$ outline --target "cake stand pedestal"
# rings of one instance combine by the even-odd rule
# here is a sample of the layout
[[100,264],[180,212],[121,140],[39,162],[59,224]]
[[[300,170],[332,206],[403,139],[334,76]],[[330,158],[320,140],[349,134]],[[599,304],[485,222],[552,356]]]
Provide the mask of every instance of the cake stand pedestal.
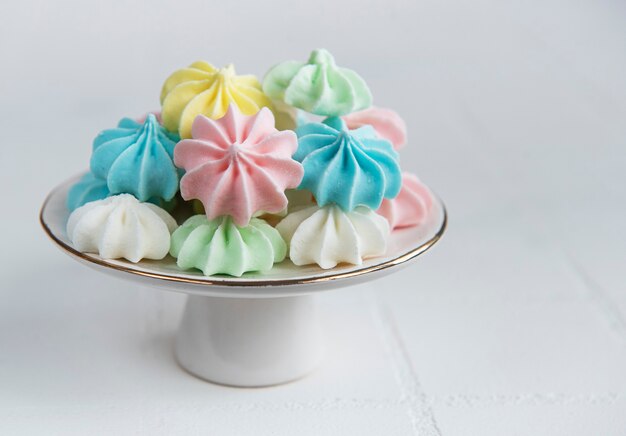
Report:
[[278,384],[300,378],[312,371],[320,363],[323,347],[317,312],[315,297],[310,295],[274,298],[238,298],[206,297],[191,295],[188,299],[176,341],[176,354],[180,365],[190,372],[204,379],[223,384],[241,386],[261,386]]
[[65,205],[68,190],[80,175],[54,188],[43,204],[40,215],[41,224],[48,235],[64,252],[85,265],[133,283],[189,294],[176,341],[176,354],[179,364],[189,372],[203,379],[221,384],[243,387],[259,387],[285,383],[305,376],[320,363],[323,353],[323,341],[316,305],[316,293],[354,285],[381,277],[397,270],[427,250],[441,238],[446,226],[446,213],[442,202],[436,198],[430,215],[422,225],[392,232],[387,253],[383,256],[365,260],[360,266],[344,265],[328,270],[323,270],[316,266],[297,267],[288,260],[275,265],[268,273],[248,273],[239,278],[227,276],[203,276],[200,272],[179,270],[174,259],[169,256],[159,261],[142,261],[135,264],[125,260],[110,260],[75,250],[67,237],[65,229],[69,213]]

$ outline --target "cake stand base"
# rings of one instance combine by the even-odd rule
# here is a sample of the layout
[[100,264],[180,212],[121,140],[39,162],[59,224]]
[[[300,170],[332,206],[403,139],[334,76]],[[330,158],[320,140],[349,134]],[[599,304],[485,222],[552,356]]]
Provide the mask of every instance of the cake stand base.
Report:
[[135,284],[190,294],[176,341],[176,355],[180,365],[189,372],[203,379],[220,384],[243,387],[257,387],[285,383],[305,376],[319,364],[322,353],[321,330],[315,307],[316,294],[370,281],[397,271],[431,247],[441,238],[446,227],[446,214],[444,205],[437,197],[433,197],[433,207],[425,221],[419,226],[394,230],[390,236],[386,253],[380,257],[364,259],[362,265],[341,265],[330,270],[321,270],[317,265],[297,266],[288,260],[275,264],[271,270],[263,273],[250,272],[241,277],[231,277],[222,275],[206,277],[196,270],[182,271],[170,255],[159,261],[145,260],[135,263],[120,259],[104,259],[95,254],[80,252],[74,248],[66,233],[69,212],[65,203],[70,187],[83,175],[79,175],[55,187],[42,205],[40,220],[42,227],[55,244],[74,259],[96,270]]
[[230,298],[189,295],[176,342],[176,354],[179,364],[190,373],[212,382],[226,385],[244,387],[259,387],[284,383],[303,377],[314,369],[320,362],[323,350],[320,324],[318,320],[315,297],[311,295],[271,298]]

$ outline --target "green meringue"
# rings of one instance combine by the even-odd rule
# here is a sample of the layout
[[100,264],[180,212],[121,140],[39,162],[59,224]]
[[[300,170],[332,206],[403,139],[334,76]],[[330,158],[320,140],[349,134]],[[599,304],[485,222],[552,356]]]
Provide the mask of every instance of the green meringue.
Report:
[[372,103],[372,95],[364,80],[353,70],[336,66],[333,56],[329,52],[323,49],[319,49],[312,52],[307,63],[296,61],[287,61],[279,64],[270,69],[264,78],[263,91],[270,97],[313,114],[330,117],[343,115],[370,107]]
[[203,271],[204,275],[225,274],[238,277],[248,271],[259,271],[264,272],[270,270],[274,263],[284,260],[287,252],[287,246],[278,231],[261,219],[252,218],[247,226],[243,227],[236,226],[230,217],[219,217],[209,221],[205,215],[195,215],[186,220],[172,235],[171,239],[170,254],[177,259],[178,266],[183,269],[197,268]]

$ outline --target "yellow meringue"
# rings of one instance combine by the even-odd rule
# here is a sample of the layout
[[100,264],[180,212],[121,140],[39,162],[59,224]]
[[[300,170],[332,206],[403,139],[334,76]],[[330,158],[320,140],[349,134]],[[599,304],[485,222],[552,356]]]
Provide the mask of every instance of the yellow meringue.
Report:
[[220,69],[204,61],[198,61],[185,68],[181,69],[171,74],[164,84],[161,93],[162,117],[164,128],[174,132],[178,132],[181,138],[191,138],[191,126],[196,116],[201,114],[213,119],[218,119],[224,116],[230,104],[235,104],[244,115],[254,115],[264,106],[271,107],[271,100],[263,93],[261,85],[257,78],[252,75],[236,75],[235,69],[232,64]]

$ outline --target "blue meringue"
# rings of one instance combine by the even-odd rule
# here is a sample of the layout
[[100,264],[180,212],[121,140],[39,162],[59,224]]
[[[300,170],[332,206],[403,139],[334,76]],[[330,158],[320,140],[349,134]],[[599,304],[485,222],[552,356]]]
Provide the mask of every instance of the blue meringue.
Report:
[[331,117],[320,123],[310,123],[296,128],[299,145],[293,157],[304,165],[304,177],[298,189],[307,189],[312,192],[321,207],[332,202],[338,205],[345,211],[351,211],[361,205],[377,210],[384,198],[395,198],[401,189],[401,172],[398,161],[398,155],[391,143],[386,140],[378,138],[373,128],[367,126],[351,131],[339,117]]
[[110,195],[106,180],[98,178],[90,172],[86,174],[77,182],[69,190],[66,203],[69,210],[72,211],[89,202],[104,199]]
[[117,128],[105,130],[96,137],[93,143],[93,151],[90,164],[92,172],[95,176],[106,180],[110,194],[128,193],[133,195],[141,201],[160,199],[167,201],[171,200],[178,190],[180,174],[173,161],[173,150],[179,139],[177,135],[168,131],[160,125],[154,114],[149,114],[142,124],[128,118],[121,119]]

